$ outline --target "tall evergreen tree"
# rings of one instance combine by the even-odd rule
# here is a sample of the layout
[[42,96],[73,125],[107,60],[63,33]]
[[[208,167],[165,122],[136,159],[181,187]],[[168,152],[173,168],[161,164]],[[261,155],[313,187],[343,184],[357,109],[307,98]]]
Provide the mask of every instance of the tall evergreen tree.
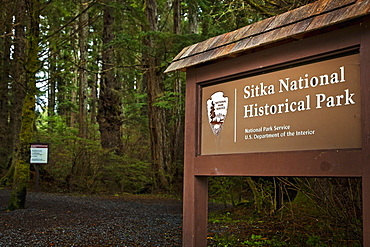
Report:
[[[7,61],[12,68],[9,72],[11,74],[5,74],[5,76],[10,79],[3,82],[7,81],[7,89],[4,96],[8,96],[6,104],[9,107],[1,109],[9,113],[2,113],[4,118],[2,121],[6,125],[2,127],[8,130],[3,136],[4,139],[1,143],[2,149],[6,151],[9,156],[7,157],[5,162],[8,163],[7,168],[7,173],[1,179],[1,184],[8,184],[12,179],[14,173],[15,159],[14,160],[15,147],[19,147],[19,135],[21,123],[22,106],[25,94],[24,88],[25,82],[25,74],[24,61],[26,45],[25,42],[25,24],[26,14],[24,0],[18,0],[14,1],[10,1],[18,8],[13,8],[14,14],[14,18],[13,20],[16,24],[12,32],[14,35],[12,45],[14,48],[11,61]],[[11,3],[8,7],[12,7]]]
[[88,138],[87,111],[87,103],[88,81],[88,71],[87,67],[88,53],[88,41],[89,27],[88,12],[86,11],[88,6],[85,0],[81,0],[80,7],[81,12],[79,16],[79,23],[78,27],[79,33],[78,41],[79,45],[79,62],[78,66],[79,78],[79,88],[78,92],[79,106],[79,115],[78,119],[79,127],[79,136],[83,138]]
[[33,131],[35,115],[36,91],[36,75],[40,68],[39,54],[39,47],[40,31],[39,27],[40,19],[40,4],[39,0],[25,0],[26,12],[28,13],[29,23],[27,39],[27,51],[25,64],[26,72],[26,82],[25,87],[26,93],[23,104],[22,113],[21,128],[19,138],[20,138],[19,147],[17,147],[14,159],[15,165],[15,169],[11,195],[9,203],[9,209],[13,209],[24,208],[27,191],[27,184],[29,180],[30,162],[30,148],[29,144],[33,141]]
[[122,154],[123,150],[122,133],[121,131],[123,122],[122,95],[122,90],[121,82],[117,78],[115,73],[116,69],[115,67],[114,48],[113,42],[115,37],[114,27],[115,19],[115,10],[114,6],[115,0],[106,0],[104,5],[103,16],[103,28],[102,41],[103,45],[102,54],[102,68],[98,114],[97,118],[101,135],[101,144],[103,148],[112,149],[118,154]]
[[12,27],[13,23],[13,19],[14,3],[9,1],[9,3],[3,6],[0,10],[0,25],[1,23],[0,32],[0,47],[2,47],[0,53],[0,143],[3,143],[0,147],[0,172],[8,166],[9,160],[12,153],[11,136],[11,127],[9,122],[10,110],[9,93],[11,73],[12,62],[11,61],[11,50],[13,29]]
[[144,26],[144,30],[147,34],[143,42],[143,59],[145,71],[144,70],[143,81],[147,88],[148,111],[149,127],[150,138],[151,144],[152,170],[154,174],[154,181],[157,188],[166,188],[168,185],[166,174],[166,169],[168,165],[168,143],[165,122],[166,118],[165,109],[155,105],[156,100],[163,94],[164,88],[161,74],[159,70],[160,60],[155,54],[156,49],[154,39],[154,34],[158,31],[157,8],[157,0],[144,0],[145,15],[147,23]]

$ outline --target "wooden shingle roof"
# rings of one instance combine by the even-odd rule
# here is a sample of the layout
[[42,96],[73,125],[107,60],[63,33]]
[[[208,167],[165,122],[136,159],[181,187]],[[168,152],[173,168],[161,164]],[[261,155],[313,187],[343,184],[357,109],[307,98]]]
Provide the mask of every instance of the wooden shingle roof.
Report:
[[300,39],[306,34],[316,30],[331,26],[364,16],[370,14],[370,0],[319,0],[319,1],[309,4],[285,13],[258,22],[228,33],[223,34],[184,48],[173,60],[165,72],[181,70],[204,63],[228,57],[234,57],[256,48],[291,38],[296,39]]

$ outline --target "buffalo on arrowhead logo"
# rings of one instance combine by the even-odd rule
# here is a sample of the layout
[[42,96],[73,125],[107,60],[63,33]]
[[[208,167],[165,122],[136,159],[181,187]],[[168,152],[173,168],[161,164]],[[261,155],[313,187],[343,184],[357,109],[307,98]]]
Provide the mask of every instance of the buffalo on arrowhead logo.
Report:
[[207,101],[207,105],[208,121],[212,130],[215,135],[219,135],[221,131],[224,124],[224,122],[226,118],[228,106],[228,97],[225,97],[223,92],[218,91],[213,94],[212,94],[210,98]]

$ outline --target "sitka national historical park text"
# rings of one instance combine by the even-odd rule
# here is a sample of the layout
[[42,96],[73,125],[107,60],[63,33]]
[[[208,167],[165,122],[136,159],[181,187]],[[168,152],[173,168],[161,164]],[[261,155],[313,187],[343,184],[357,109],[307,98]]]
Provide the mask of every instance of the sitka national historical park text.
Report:
[[[244,118],[260,117],[263,116],[293,112],[297,112],[310,110],[314,108],[316,109],[337,107],[356,104],[354,97],[355,93],[348,88],[343,90],[340,94],[333,95],[329,95],[325,93],[317,93],[313,95],[308,94],[300,100],[291,101],[288,97],[284,101],[273,104],[266,103],[261,105],[262,104],[255,103],[244,105]],[[244,87],[244,99],[250,99],[260,97],[267,97],[271,95],[300,90],[304,90],[309,88],[326,87],[340,83],[346,83],[345,72],[345,66],[340,66],[337,71],[329,74],[324,74],[317,76],[311,76],[307,74],[295,79],[287,77],[283,79],[279,79],[277,85],[273,84],[266,85],[262,82]]]

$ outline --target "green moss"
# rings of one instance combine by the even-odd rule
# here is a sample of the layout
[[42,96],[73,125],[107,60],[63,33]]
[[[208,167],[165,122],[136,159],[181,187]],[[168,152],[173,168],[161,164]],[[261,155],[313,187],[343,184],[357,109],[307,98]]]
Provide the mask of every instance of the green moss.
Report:
[[310,200],[303,192],[299,191],[298,192],[292,203],[294,205],[302,206],[303,205],[310,204],[311,202]]
[[14,191],[12,191],[9,204],[8,207],[9,210],[12,210],[21,209],[25,207],[25,202],[27,190],[26,187],[22,187],[18,189],[20,190]]
[[12,188],[12,192],[11,194],[8,208],[11,210],[22,208],[24,208],[25,204],[26,197],[27,191],[27,186],[29,179],[30,174],[29,169],[30,171],[30,165],[28,161],[25,161],[21,159],[18,159],[17,163],[16,163],[14,175]]

